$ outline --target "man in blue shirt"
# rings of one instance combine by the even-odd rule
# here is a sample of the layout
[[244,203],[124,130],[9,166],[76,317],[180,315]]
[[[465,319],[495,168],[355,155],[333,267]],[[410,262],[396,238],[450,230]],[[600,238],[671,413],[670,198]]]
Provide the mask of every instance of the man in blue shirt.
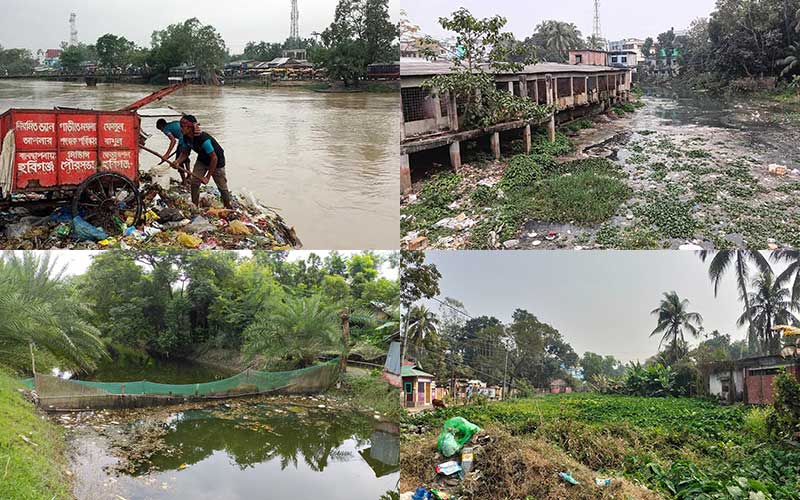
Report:
[[194,166],[191,181],[191,197],[194,204],[199,206],[199,188],[201,182],[207,184],[212,177],[220,192],[223,203],[226,208],[232,208],[231,197],[228,188],[225,170],[226,164],[224,150],[213,136],[205,132],[198,132],[196,119],[192,115],[188,115],[183,118],[181,125],[185,144],[181,148],[181,152],[176,163],[180,163],[187,160],[191,150],[197,153],[197,159]]
[[[162,156],[162,161],[169,162],[169,158],[172,156],[173,148],[175,149],[175,156],[178,157],[181,151],[185,146],[184,136],[182,132],[180,122],[176,121],[168,122],[161,117],[156,123],[156,128],[166,135],[170,141],[168,149]],[[188,156],[181,165],[187,170],[191,167]],[[182,183],[185,184],[187,175],[183,171],[179,171]]]

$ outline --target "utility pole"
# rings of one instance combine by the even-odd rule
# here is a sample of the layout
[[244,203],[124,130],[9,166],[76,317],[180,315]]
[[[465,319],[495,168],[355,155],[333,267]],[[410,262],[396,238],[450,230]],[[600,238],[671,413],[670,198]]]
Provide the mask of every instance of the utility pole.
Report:
[[347,368],[347,359],[349,355],[350,343],[349,309],[345,308],[340,314],[340,316],[342,323],[343,349],[342,355],[340,359],[340,364],[339,364],[341,373],[345,373]]
[[506,350],[505,363],[503,380],[502,395],[502,399],[505,400],[506,392],[506,384],[507,376],[508,360],[509,352],[507,348]]

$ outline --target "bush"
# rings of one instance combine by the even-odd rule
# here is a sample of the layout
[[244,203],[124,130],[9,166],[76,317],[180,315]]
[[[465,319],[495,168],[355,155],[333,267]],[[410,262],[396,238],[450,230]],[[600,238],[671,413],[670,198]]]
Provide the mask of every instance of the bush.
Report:
[[500,183],[500,187],[504,190],[530,185],[542,178],[543,174],[543,167],[539,156],[535,155],[517,155],[511,159]]
[[602,175],[597,175],[593,170],[588,170],[569,175],[545,179],[536,193],[531,193],[537,200],[533,207],[542,219],[553,222],[588,224],[597,224],[605,221],[615,214],[619,207],[630,195],[631,191],[629,187],[619,179]]
[[785,370],[773,379],[773,413],[768,418],[768,427],[770,434],[778,438],[787,438],[796,437],[800,431],[800,384],[790,372]]
[[743,427],[745,431],[759,441],[767,441],[769,434],[768,421],[772,413],[771,408],[753,407],[743,416]]

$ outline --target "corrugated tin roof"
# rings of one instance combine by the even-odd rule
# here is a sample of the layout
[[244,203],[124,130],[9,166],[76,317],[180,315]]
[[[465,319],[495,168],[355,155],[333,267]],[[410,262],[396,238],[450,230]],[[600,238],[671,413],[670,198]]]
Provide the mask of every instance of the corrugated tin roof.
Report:
[[[559,63],[542,62],[537,64],[525,66],[520,72],[496,72],[499,74],[536,74],[559,73],[585,73],[618,72],[622,69],[608,66],[578,65],[574,65]],[[401,63],[401,76],[405,77],[416,76],[432,76],[440,74],[448,74],[452,72],[452,62],[438,62],[410,60],[403,60]]]
[[401,374],[401,361],[400,363],[401,355],[400,342],[391,342],[387,355],[387,358],[385,364],[385,369],[390,373],[397,375]]
[[419,370],[414,366],[403,366],[401,374],[402,377],[428,377],[433,378],[433,375],[423,371]]

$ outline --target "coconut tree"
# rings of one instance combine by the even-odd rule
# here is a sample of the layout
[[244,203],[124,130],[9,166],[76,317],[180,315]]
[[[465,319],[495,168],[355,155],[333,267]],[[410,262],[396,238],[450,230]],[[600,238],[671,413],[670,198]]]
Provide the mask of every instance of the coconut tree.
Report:
[[406,331],[406,343],[411,346],[418,352],[423,345],[436,341],[438,336],[438,329],[439,321],[435,313],[423,305],[419,305],[412,308],[409,312],[409,322]]
[[99,331],[86,320],[90,313],[89,306],[79,300],[75,291],[63,277],[63,270],[56,270],[54,261],[47,255],[40,257],[28,252],[21,255],[8,252],[0,258],[0,352],[0,365],[19,371],[30,369],[35,373],[38,358],[40,370],[48,365],[70,370],[93,370],[98,361],[107,355],[104,344],[99,337]]
[[737,319],[737,325],[742,326],[748,323],[758,336],[758,346],[760,354],[776,354],[781,350],[780,335],[772,330],[773,326],[781,324],[786,325],[798,325],[798,319],[793,313],[799,310],[797,303],[792,301],[790,291],[782,286],[772,272],[762,272],[754,279],[752,284],[754,289],[749,298],[750,310],[745,312]]
[[686,342],[685,337],[686,333],[695,338],[699,336],[703,319],[699,313],[688,311],[689,301],[685,299],[681,299],[676,292],[666,292],[658,308],[654,309],[651,314],[658,316],[658,324],[650,336],[661,335],[661,340],[659,346],[659,351],[664,342],[669,343],[673,360],[678,360],[685,354]]
[[772,253],[771,257],[774,262],[788,262],[787,268],[778,276],[777,281],[781,286],[787,286],[791,284],[791,300],[795,303],[800,303],[800,250],[777,250]]
[[[709,266],[709,277],[714,286],[715,297],[717,296],[722,279],[732,267],[734,271],[736,279],[739,298],[744,304],[744,311],[750,311],[748,284],[750,280],[750,268],[754,265],[758,272],[771,272],[771,267],[766,257],[758,251],[744,250],[724,250],[715,253]],[[752,349],[756,349],[757,339],[757,334],[752,330],[748,330],[748,346]],[[699,255],[704,263],[709,256],[709,252],[700,250]]]
[[303,367],[311,365],[320,353],[328,349],[340,349],[342,345],[339,312],[336,306],[325,302],[321,296],[316,295],[308,297],[287,297],[264,308],[244,332],[245,341],[244,350],[251,355],[262,354],[273,360],[289,361],[296,367]]
[[782,68],[780,75],[781,78],[786,77],[800,70],[800,42],[795,42],[787,48],[787,54],[784,58],[777,61],[776,65]]
[[583,40],[580,32],[575,24],[552,20],[548,20],[539,24],[533,37],[544,49],[546,54],[550,56],[557,56],[559,62],[564,62],[568,60],[568,54],[569,50],[579,48],[583,46]]

